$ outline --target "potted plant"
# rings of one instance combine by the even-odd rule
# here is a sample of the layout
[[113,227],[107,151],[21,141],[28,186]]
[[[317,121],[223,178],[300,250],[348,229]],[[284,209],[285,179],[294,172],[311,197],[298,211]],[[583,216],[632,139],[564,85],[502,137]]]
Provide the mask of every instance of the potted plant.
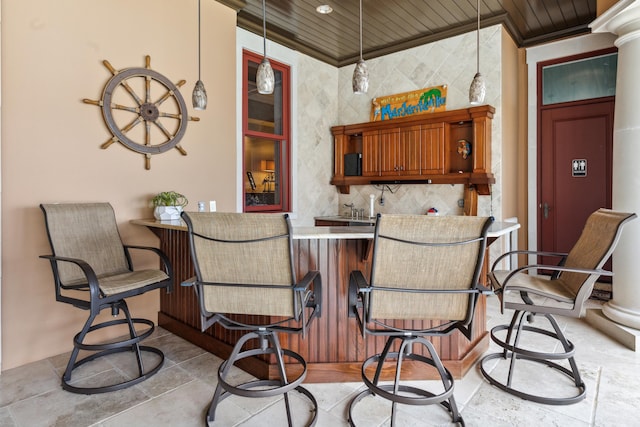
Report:
[[152,198],[151,202],[154,208],[154,216],[157,220],[166,221],[179,220],[184,207],[188,204],[187,198],[183,195],[174,191],[169,191],[165,192],[161,192]]

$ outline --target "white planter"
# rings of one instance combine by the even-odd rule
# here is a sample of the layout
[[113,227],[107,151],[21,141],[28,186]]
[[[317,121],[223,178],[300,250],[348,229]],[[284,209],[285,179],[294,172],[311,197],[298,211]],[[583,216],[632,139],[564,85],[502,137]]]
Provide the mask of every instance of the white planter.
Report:
[[154,210],[154,216],[157,220],[164,221],[171,221],[180,220],[180,215],[183,210],[183,206],[156,206]]

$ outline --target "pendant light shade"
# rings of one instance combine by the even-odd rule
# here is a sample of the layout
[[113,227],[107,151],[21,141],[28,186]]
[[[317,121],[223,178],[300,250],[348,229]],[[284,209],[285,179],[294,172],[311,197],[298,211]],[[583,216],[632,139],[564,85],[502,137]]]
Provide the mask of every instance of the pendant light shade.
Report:
[[275,78],[274,73],[269,60],[265,56],[262,61],[258,67],[256,77],[256,81],[257,89],[260,94],[272,94],[274,90],[275,82]]
[[483,103],[485,97],[486,91],[485,82],[483,76],[478,71],[473,78],[469,91],[469,100],[472,105],[478,105]]
[[205,110],[207,106],[207,96],[205,88],[203,82],[200,80],[198,80],[194,88],[192,95],[192,102],[194,110]]
[[275,76],[269,60],[267,59],[266,50],[266,11],[265,0],[263,0],[263,59],[257,70],[256,79],[257,90],[261,94],[272,94],[275,86]]
[[484,79],[481,74],[479,68],[479,52],[480,14],[480,0],[477,0],[477,21],[476,44],[477,68],[476,73],[472,82],[470,86],[469,93],[469,102],[473,105],[483,104],[486,92],[486,88]]
[[192,105],[195,110],[205,110],[207,105],[207,96],[205,88],[203,83],[201,80],[201,31],[200,27],[201,17],[201,0],[198,0],[198,80],[195,85],[192,95]]
[[366,64],[363,59],[359,59],[357,63],[354,72],[352,80],[352,87],[354,94],[366,94],[368,89],[369,79],[368,69]]
[[360,33],[359,37],[360,42],[359,49],[360,57],[358,61],[354,70],[352,81],[352,87],[354,94],[364,94],[367,92],[369,83],[369,75],[367,66],[363,59],[362,54],[362,0],[360,0],[359,5]]

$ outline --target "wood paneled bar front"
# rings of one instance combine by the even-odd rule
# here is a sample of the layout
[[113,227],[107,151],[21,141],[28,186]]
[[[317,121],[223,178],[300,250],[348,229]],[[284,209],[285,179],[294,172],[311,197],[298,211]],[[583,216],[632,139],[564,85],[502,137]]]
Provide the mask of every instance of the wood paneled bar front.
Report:
[[[380,352],[384,345],[384,337],[368,337],[364,340],[358,329],[355,319],[348,317],[348,284],[350,271],[361,270],[368,276],[371,268],[370,259],[373,230],[371,226],[345,226],[339,227],[294,227],[294,264],[299,278],[309,270],[319,270],[322,276],[323,288],[323,304],[321,317],[314,319],[306,338],[283,333],[280,337],[282,345],[302,355],[308,365],[307,382],[336,382],[361,381],[361,363],[369,356]],[[217,325],[203,332],[200,331],[200,313],[193,289],[180,284],[195,275],[190,253],[186,226],[180,221],[170,223],[143,219],[130,221],[135,224],[146,226],[160,238],[160,247],[169,257],[173,265],[175,277],[174,289],[171,294],[161,289],[158,322],[160,326],[224,359],[228,357],[241,332],[227,330]],[[456,378],[462,377],[486,350],[489,344],[486,326],[486,297],[481,297],[477,306],[472,339],[468,340],[457,331],[449,336],[433,339],[434,344],[446,366]],[[239,366],[259,378],[276,378],[276,367],[270,359],[249,358],[242,361]],[[505,223],[494,223],[489,235],[491,240],[517,229],[519,224]],[[406,365],[409,379],[432,379]]]

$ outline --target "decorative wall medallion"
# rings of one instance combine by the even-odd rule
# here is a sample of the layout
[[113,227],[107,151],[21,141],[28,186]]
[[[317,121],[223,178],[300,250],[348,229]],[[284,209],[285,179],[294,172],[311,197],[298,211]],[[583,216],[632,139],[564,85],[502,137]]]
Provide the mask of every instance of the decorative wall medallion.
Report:
[[464,139],[460,139],[457,143],[457,153],[461,155],[463,159],[467,159],[471,154],[472,152],[471,143],[468,141]]
[[186,131],[188,120],[199,121],[198,117],[188,116],[185,102],[178,88],[185,84],[186,80],[181,80],[175,84],[159,73],[150,69],[150,55],[145,58],[145,68],[128,68],[117,71],[106,59],[102,62],[113,75],[105,85],[101,100],[82,99],[84,103],[100,106],[105,123],[114,136],[100,146],[105,149],[115,142],[119,142],[129,149],[145,156],[145,169],[150,170],[151,155],[163,153],[175,147],[183,156],[188,153],[178,144]]

